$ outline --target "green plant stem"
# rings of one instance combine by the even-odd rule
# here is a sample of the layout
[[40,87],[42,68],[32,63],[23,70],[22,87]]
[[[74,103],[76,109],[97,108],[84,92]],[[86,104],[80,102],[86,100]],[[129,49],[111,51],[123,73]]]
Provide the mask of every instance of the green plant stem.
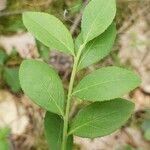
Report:
[[81,45],[78,51],[77,57],[76,55],[74,58],[74,63],[72,72],[69,85],[68,93],[67,97],[66,110],[64,118],[64,122],[63,133],[62,146],[61,150],[66,150],[66,147],[68,135],[67,131],[68,133],[69,118],[69,114],[71,102],[73,87],[76,74],[77,70],[77,66],[80,58],[80,56],[85,45],[84,43],[83,45]]

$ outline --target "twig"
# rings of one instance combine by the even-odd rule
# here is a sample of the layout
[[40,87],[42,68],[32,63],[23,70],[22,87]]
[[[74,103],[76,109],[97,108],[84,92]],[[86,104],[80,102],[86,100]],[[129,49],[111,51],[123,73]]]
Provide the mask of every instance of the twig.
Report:
[[74,34],[77,28],[80,23],[82,17],[82,13],[79,13],[75,19],[73,25],[71,27],[70,31],[72,35]]
[[75,19],[73,25],[71,27],[70,31],[72,35],[74,34],[77,28],[80,23],[82,16],[83,11],[85,7],[88,2],[88,0],[86,0],[83,4],[83,6],[81,10],[80,11],[80,12]]
[[3,17],[6,16],[4,17],[8,16],[19,15],[26,11],[27,10],[16,10],[16,11],[2,12],[0,12],[0,17]]

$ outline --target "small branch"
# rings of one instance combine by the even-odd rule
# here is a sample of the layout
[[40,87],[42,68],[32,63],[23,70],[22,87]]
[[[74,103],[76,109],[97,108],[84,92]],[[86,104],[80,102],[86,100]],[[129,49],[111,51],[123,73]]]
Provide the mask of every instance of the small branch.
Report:
[[88,2],[88,0],[87,0],[83,3],[83,7],[80,12],[76,17],[72,26],[71,27],[70,31],[72,35],[74,34],[81,21],[82,17],[82,14],[84,9]]
[[75,32],[77,28],[80,23],[82,17],[82,13],[79,13],[75,19],[73,24],[70,30],[71,34],[73,35]]
[[27,10],[16,10],[16,11],[2,12],[0,12],[0,17],[4,17],[16,15],[19,15],[26,11]]

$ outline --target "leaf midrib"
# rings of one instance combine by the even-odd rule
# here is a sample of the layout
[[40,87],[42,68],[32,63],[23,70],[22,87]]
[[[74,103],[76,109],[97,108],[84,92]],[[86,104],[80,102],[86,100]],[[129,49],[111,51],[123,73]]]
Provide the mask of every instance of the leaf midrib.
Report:
[[[88,41],[89,37],[89,36],[91,33],[93,29],[93,25],[94,26],[97,19],[99,15],[100,13],[101,15],[101,11],[99,11],[99,12],[95,18],[88,33],[86,37],[85,41]],[[107,4],[107,7],[111,4],[109,0],[108,6]]]
[[[42,83],[42,85],[52,100],[54,104],[55,104],[59,111],[62,116],[64,115],[61,109],[61,108],[57,103],[52,95],[48,92],[48,88],[45,87],[44,83]],[[50,100],[49,98],[48,101]],[[48,82],[47,80],[46,82]]]
[[[94,40],[89,47],[86,52],[83,56],[82,58],[81,56],[81,60],[80,60],[78,65],[80,68],[80,66],[85,58],[86,58],[89,53],[90,49],[94,44],[96,41],[97,40]],[[85,48],[86,48],[86,47],[85,46]],[[84,53],[84,50],[83,51]]]
[[72,93],[72,95],[76,95],[75,94],[84,90],[86,90],[95,86],[96,86],[108,83],[119,81],[135,81],[136,82],[138,80],[129,80],[123,79],[125,80],[121,79],[117,79],[119,80],[113,80],[99,83],[95,84],[92,85],[81,89],[76,91]]
[[59,40],[54,36],[44,27],[37,22],[33,19],[31,18],[33,17],[28,16],[28,18],[36,24],[37,24],[42,28],[52,37],[57,41],[61,43],[64,47],[68,48],[66,49],[69,50],[72,54],[72,50],[68,47],[67,47],[64,42]]
[[115,111],[114,112],[104,115],[103,117],[99,116],[96,117],[92,119],[90,117],[90,121],[88,121],[79,126],[76,127],[69,132],[69,134],[73,133],[77,130],[85,126],[86,126],[92,122],[92,123],[96,121],[97,121],[97,119],[101,118],[101,119],[105,118],[109,115],[112,115],[118,112]]

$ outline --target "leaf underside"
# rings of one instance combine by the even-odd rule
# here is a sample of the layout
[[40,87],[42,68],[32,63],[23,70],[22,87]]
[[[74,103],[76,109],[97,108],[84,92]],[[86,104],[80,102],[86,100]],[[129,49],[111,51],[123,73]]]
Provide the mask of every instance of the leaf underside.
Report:
[[[47,139],[49,147],[52,150],[59,150],[61,149],[62,139],[63,123],[63,119],[59,116],[56,114],[52,114],[54,113],[47,112],[45,116],[44,122],[45,130],[46,139]],[[71,136],[68,137],[67,144],[67,150],[72,150],[73,138],[72,134]]]
[[75,88],[73,94],[73,95],[78,97],[84,100],[95,101],[101,101],[108,100],[120,97],[137,87],[140,83],[141,82],[139,78],[136,74],[131,71],[122,68],[116,67],[106,67],[97,70],[91,73],[82,79],[79,83]]
[[88,42],[101,34],[110,26],[115,16],[116,12],[116,1],[114,0],[106,0],[108,1],[102,0],[91,0],[87,6],[86,7],[83,14],[81,26],[83,35],[83,40],[84,42]]
[[73,40],[70,33],[60,20],[53,16],[49,14],[38,12],[26,12],[24,13],[23,14],[23,22],[25,26],[28,30],[30,32],[41,42],[47,46],[52,49],[54,49],[67,53],[74,55],[74,47]]
[[21,86],[25,94],[34,102],[43,108],[54,113],[56,113],[62,115],[63,115],[64,105],[64,92],[62,84],[60,79],[56,72],[47,64],[43,62],[35,60],[25,60],[21,65],[19,72],[19,74]]
[[[111,50],[112,47],[114,43],[116,36],[116,30],[114,22],[105,32],[88,43],[87,44],[83,50],[78,65],[78,70],[82,69],[90,65],[99,61],[107,55],[108,55]],[[82,44],[82,40],[83,41],[81,37],[83,35],[79,35],[79,36],[76,41],[76,46],[78,50],[80,44]]]
[[71,125],[70,132],[68,133],[74,134],[74,135],[86,138],[95,138],[104,136],[110,134],[119,128],[124,124],[125,124],[127,120],[128,120],[132,113],[134,108],[134,104],[126,100],[120,99],[116,99],[114,100],[102,102],[96,102],[92,104],[91,104],[84,108],[80,110],[76,117],[74,119]]

